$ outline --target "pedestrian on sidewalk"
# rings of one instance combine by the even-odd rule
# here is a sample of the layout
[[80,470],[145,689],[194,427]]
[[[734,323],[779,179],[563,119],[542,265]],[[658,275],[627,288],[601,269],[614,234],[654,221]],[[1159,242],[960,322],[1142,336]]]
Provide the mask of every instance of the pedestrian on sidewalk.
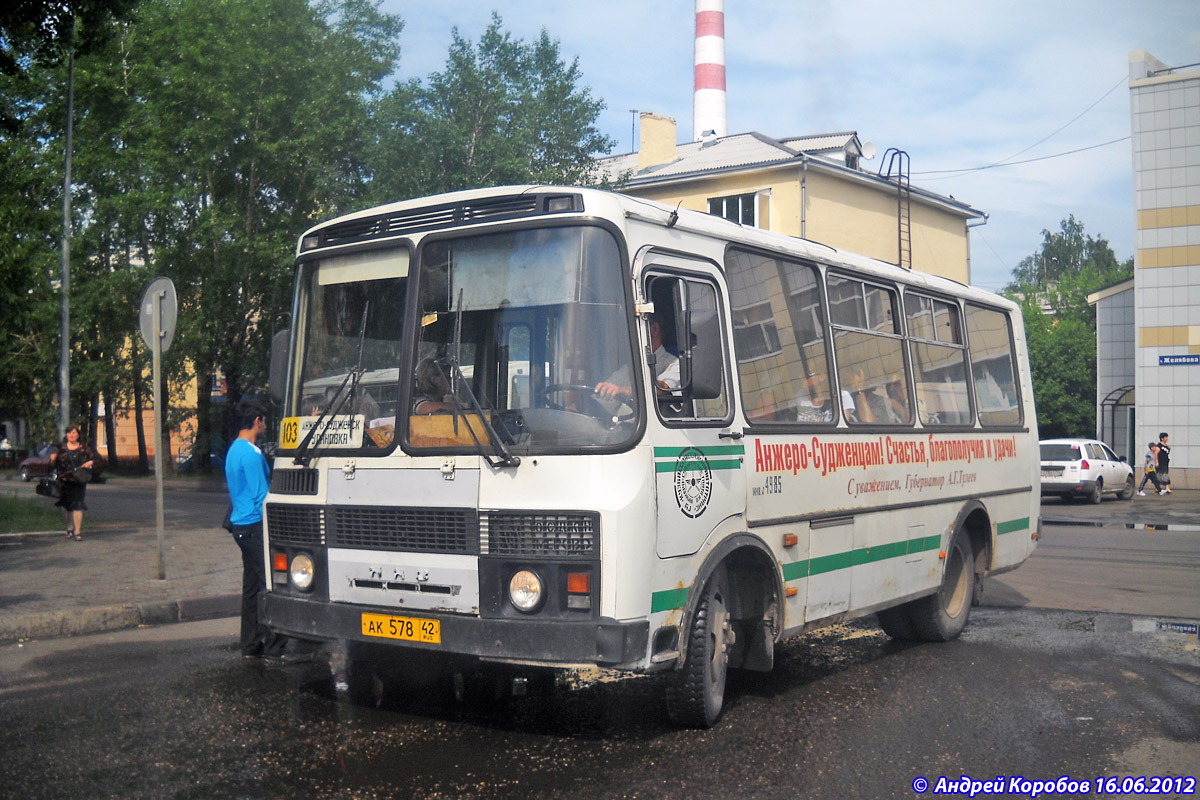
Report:
[[1160,483],[1164,488],[1166,493],[1171,493],[1169,471],[1170,451],[1170,447],[1168,443],[1169,435],[1165,432],[1159,433],[1159,445],[1157,469],[1156,471]]
[[240,405],[237,410],[239,429],[238,437],[229,448],[225,460],[225,472],[231,501],[230,530],[241,552],[243,571],[240,637],[240,649],[244,658],[284,661],[287,637],[275,633],[258,621],[258,595],[267,589],[263,552],[263,506],[269,487],[269,470],[266,459],[256,442],[266,429],[266,413],[260,404],[248,402]]
[[66,537],[81,541],[83,512],[87,509],[85,499],[87,484],[91,477],[90,471],[94,466],[94,455],[86,443],[80,440],[79,426],[71,425],[66,428],[63,444],[51,461],[62,488],[56,506],[62,508],[66,522]]
[[1144,459],[1144,476],[1138,491],[1138,496],[1145,496],[1144,488],[1148,481],[1152,483],[1157,493],[1161,495],[1166,493],[1159,481],[1156,472],[1158,457],[1159,446],[1157,442],[1151,442],[1148,446],[1148,451]]

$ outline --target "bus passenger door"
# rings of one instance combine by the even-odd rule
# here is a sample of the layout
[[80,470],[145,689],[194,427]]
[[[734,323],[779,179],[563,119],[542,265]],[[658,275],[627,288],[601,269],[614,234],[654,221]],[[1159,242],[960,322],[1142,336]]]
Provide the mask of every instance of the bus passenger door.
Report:
[[732,413],[720,290],[714,265],[675,256],[653,256],[654,266],[644,282],[644,298],[654,304],[654,315],[643,319],[649,339],[651,325],[658,324],[661,350],[678,359],[678,378],[673,380],[657,359],[653,369],[659,373],[649,392],[653,397],[649,429],[654,454],[658,512],[657,555],[665,558],[696,553],[719,525],[737,516],[736,526],[744,526],[745,501],[744,446],[741,434],[731,431]]

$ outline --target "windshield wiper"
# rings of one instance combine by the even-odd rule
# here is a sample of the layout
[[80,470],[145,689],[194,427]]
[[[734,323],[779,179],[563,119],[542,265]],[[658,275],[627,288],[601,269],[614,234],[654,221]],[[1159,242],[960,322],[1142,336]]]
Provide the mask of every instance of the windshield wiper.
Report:
[[[293,463],[306,468],[311,460],[310,450],[312,442],[319,428],[323,435],[347,401],[355,395],[358,384],[365,372],[362,365],[366,325],[370,303],[369,299],[364,305],[358,340],[357,363],[347,374],[333,396],[336,403],[327,404],[297,449]],[[349,391],[344,393],[348,382],[350,386]]]
[[454,404],[454,430],[457,435],[458,418],[462,409],[457,390],[460,385],[464,389],[471,408],[478,416],[499,458],[494,460],[487,452],[482,442],[470,423],[469,417],[463,414],[462,419],[476,446],[477,450],[491,467],[505,466],[518,467],[522,460],[509,451],[488,419],[488,415],[474,394],[462,373],[459,360],[461,351],[462,298],[463,292],[460,288],[455,320],[453,350],[448,354],[451,370],[451,388],[450,395]]

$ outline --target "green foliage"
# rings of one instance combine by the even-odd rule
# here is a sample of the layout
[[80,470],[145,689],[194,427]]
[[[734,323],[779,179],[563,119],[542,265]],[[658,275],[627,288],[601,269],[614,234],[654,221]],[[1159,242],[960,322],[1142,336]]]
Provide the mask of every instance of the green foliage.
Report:
[[427,87],[412,81],[397,86],[377,107],[375,119],[380,129],[370,196],[377,202],[474,187],[529,183],[574,185],[591,181],[595,152],[608,152],[615,143],[596,129],[596,119],[605,106],[580,85],[581,75],[577,59],[568,64],[562,60],[558,43],[544,30],[532,44],[517,40],[503,30],[501,18],[496,14],[476,46],[455,30],[445,69],[430,76]]
[[[58,239],[62,213],[43,199],[57,195],[62,176],[46,160],[37,140],[0,135],[0,242],[5,243],[0,249],[0,418],[27,418],[37,439],[47,438],[53,429],[57,360],[58,297],[50,282],[59,270]],[[35,85],[29,78],[0,75],[0,94],[12,98],[27,116],[34,108],[18,91]]]
[[1043,313],[1035,299],[1026,298],[1022,304],[1038,418],[1039,436],[1043,438],[1074,436],[1093,436],[1096,429],[1096,407],[1095,326],[1082,315],[1073,315],[1057,318]]
[[63,55],[73,13],[77,18],[71,236],[71,409],[87,409],[101,395],[112,409],[149,401],[148,355],[137,331],[137,301],[151,277],[171,277],[179,298],[178,330],[164,361],[172,402],[192,377],[199,384],[197,448],[221,432],[206,388],[215,373],[224,374],[230,402],[264,387],[269,336],[288,321],[295,240],[314,221],[398,197],[498,183],[586,182],[597,153],[613,145],[594,125],[602,106],[582,84],[577,62],[566,63],[546,31],[534,42],[515,41],[495,16],[477,46],[455,34],[444,72],[384,89],[398,62],[401,19],[380,12],[377,0],[30,0],[0,13],[0,94],[9,126],[0,130],[0,304],[0,418],[28,418],[42,437],[52,429],[57,403],[59,296],[53,284],[59,273],[67,72]]
[[[94,52],[104,47],[115,21],[125,17],[138,0],[12,0],[0,6],[0,75],[7,78],[28,79],[36,64],[51,65],[61,62],[72,49],[77,54]],[[18,99],[6,92],[0,94],[0,128],[12,134],[18,129],[21,116]]]
[[1059,234],[1043,230],[1043,244],[1040,252],[1024,258],[1013,272],[1014,281],[1004,291],[1021,302],[1030,358],[1040,436],[1044,438],[1067,436],[1093,436],[1096,430],[1096,331],[1095,308],[1086,301],[1089,294],[1133,277],[1133,259],[1118,262],[1107,240],[1086,235],[1083,224],[1072,215],[1062,221]]

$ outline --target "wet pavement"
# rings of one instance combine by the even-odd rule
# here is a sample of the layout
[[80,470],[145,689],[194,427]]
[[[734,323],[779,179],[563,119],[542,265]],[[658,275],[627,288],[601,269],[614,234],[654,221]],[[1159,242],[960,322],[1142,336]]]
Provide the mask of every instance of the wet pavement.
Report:
[[[0,642],[116,630],[130,627],[237,614],[240,600],[241,567],[238,552],[228,533],[216,526],[168,526],[164,532],[165,580],[157,579],[157,538],[154,524],[110,524],[89,527],[86,521],[84,541],[66,540],[62,531],[0,535]],[[1107,498],[1099,505],[1050,498],[1043,501],[1042,514],[1044,524],[1078,524],[1200,532],[1200,491],[1176,490],[1171,495],[1138,497],[1126,502]],[[170,484],[173,491],[208,491],[217,507],[224,505],[222,482],[175,481]],[[0,483],[0,490],[32,496],[30,486],[13,481]],[[153,480],[111,478],[110,485],[139,481],[152,488]]]

